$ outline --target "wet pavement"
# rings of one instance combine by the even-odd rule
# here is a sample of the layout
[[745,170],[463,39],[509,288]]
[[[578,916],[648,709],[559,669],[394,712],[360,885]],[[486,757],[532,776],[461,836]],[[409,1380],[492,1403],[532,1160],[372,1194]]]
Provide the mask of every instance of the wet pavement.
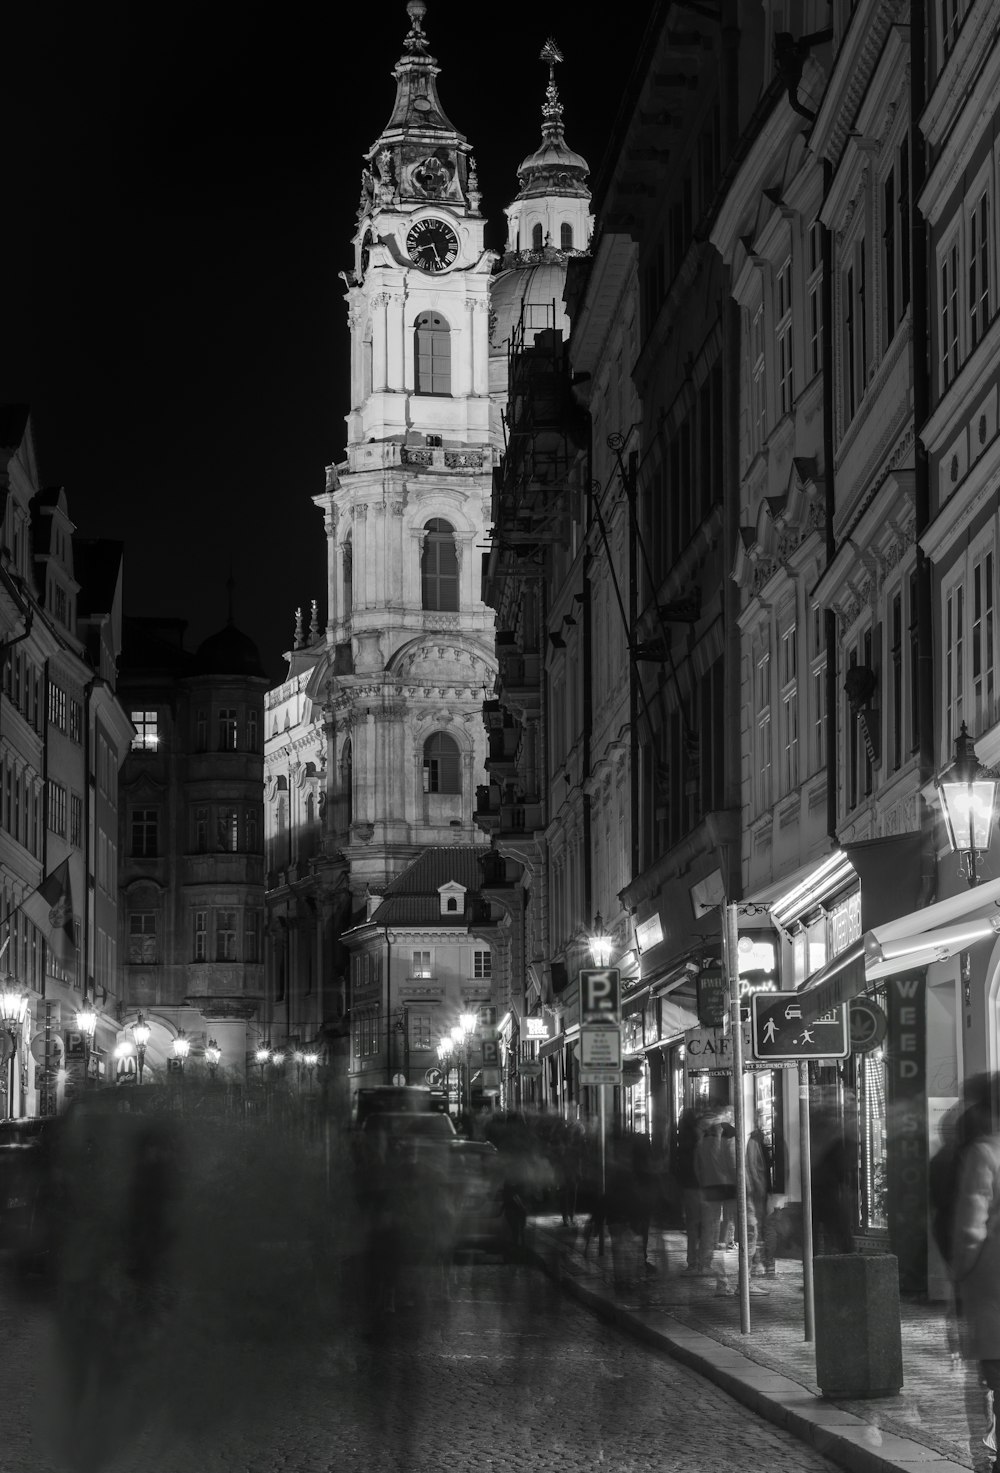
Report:
[[[644,1272],[633,1240],[616,1254],[609,1238],[602,1258],[595,1239],[584,1254],[583,1218],[568,1229],[556,1216],[529,1219],[528,1246],[550,1274],[589,1308],[700,1371],[756,1411],[787,1428],[844,1467],[874,1473],[903,1469],[932,1473],[992,1468],[992,1456],[980,1443],[983,1427],[970,1436],[965,1407],[969,1368],[951,1353],[944,1305],[902,1302],[900,1309],[904,1385],[899,1395],[851,1400],[824,1398],[816,1382],[815,1344],[804,1339],[804,1303],[801,1262],[779,1258],[775,1279],[753,1279],[749,1335],[741,1333],[739,1296],[717,1296],[715,1276],[687,1275],[684,1238],[680,1232],[651,1232],[649,1250],[651,1269]],[[731,1284],[736,1285],[736,1253],[727,1255]]]

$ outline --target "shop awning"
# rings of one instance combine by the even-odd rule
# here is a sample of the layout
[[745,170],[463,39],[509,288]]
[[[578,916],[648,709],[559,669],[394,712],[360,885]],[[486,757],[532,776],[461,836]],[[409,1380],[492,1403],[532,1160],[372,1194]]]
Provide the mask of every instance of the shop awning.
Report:
[[852,998],[884,978],[942,962],[979,941],[1000,935],[1000,880],[994,880],[956,896],[870,927],[859,939],[803,982],[798,990],[809,995],[807,1018],[812,1018]]

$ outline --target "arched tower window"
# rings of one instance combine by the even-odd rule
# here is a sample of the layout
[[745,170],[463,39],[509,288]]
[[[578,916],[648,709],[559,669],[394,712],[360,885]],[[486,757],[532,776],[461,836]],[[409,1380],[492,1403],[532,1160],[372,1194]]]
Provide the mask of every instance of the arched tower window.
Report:
[[571,224],[565,222],[561,224],[560,233],[560,241],[561,249],[568,250],[573,249],[573,230]]
[[343,615],[345,620],[351,618],[353,605],[353,547],[352,538],[349,533],[343,544],[342,557],[343,603]]
[[458,561],[453,528],[449,523],[439,518],[433,518],[426,525],[422,556],[421,580],[422,590],[422,606],[425,610],[455,612],[459,610]]
[[429,737],[424,745],[423,766],[423,790],[427,793],[461,793],[461,756],[457,743],[447,734],[439,732]]
[[417,316],[414,331],[415,375],[415,389],[418,394],[446,396],[451,394],[450,355],[450,331],[447,321],[436,311],[425,311]]
[[532,235],[532,250],[540,250],[543,248],[543,228],[541,223],[536,223],[533,228]]

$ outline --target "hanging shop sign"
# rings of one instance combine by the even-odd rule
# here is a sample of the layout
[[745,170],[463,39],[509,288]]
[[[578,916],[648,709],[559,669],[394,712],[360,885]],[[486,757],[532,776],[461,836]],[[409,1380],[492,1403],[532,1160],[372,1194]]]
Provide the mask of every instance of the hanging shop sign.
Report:
[[703,968],[697,978],[697,1011],[699,1022],[704,1029],[713,1029],[722,1026],[725,1021],[728,1003],[728,986],[722,968]]
[[522,1021],[522,1037],[528,1040],[544,1040],[549,1038],[549,1028],[545,1019],[537,1017],[524,1017]]
[[861,1053],[870,1052],[881,1044],[886,1037],[888,1022],[885,1012],[873,1001],[867,998],[856,998],[851,1000],[849,1007],[849,1034],[852,1053]]

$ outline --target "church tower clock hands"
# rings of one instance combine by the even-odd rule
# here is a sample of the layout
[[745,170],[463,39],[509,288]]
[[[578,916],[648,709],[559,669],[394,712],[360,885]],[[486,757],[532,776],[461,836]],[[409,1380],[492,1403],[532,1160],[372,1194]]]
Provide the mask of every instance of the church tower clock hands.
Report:
[[351,388],[345,461],[328,468],[326,490],[314,499],[323,511],[328,553],[327,653],[311,679],[307,693],[324,712],[334,845],[348,861],[350,889],[357,905],[369,890],[378,891],[428,845],[487,842],[473,821],[477,785],[486,783],[482,705],[495,677],[493,613],[481,600],[480,570],[489,519],[492,467],[499,454],[491,436],[489,386],[489,288],[495,257],[485,250],[480,191],[472,147],[446,116],[437,93],[438,65],[428,48],[423,0],[409,0],[403,52],[394,69],[396,95],[389,121],[365,155],[352,272],[344,273],[351,354]]

